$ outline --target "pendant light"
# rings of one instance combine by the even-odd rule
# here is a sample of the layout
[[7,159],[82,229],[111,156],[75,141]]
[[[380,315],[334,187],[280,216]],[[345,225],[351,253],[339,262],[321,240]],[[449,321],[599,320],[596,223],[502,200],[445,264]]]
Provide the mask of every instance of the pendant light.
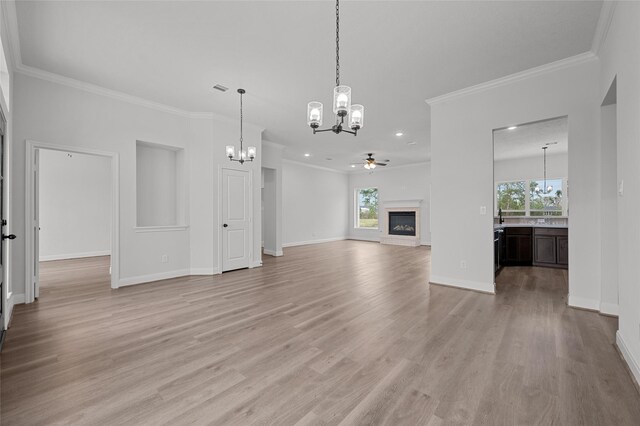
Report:
[[553,185],[547,186],[547,180],[546,157],[546,151],[549,147],[547,146],[542,147],[543,153],[543,176],[544,182],[542,190],[537,184],[535,191],[538,195],[543,196],[551,196],[554,189]]
[[256,147],[252,146],[249,146],[246,151],[243,148],[243,95],[247,92],[241,88],[236,91],[240,94],[240,149],[238,154],[239,158],[235,158],[235,147],[231,145],[226,146],[226,156],[232,161],[236,161],[242,164],[246,161],[252,162],[256,156]]
[[[322,125],[323,117],[323,103],[314,101],[308,103],[307,114],[307,124],[313,129],[313,133],[332,131],[337,135],[343,131],[357,136],[357,131],[363,127],[364,121],[364,107],[359,104],[351,104],[351,88],[340,84],[339,40],[339,0],[336,0],[336,84],[333,95],[333,111],[336,116],[336,124],[330,128],[319,130],[317,129]],[[345,117],[347,117],[347,125],[350,130],[343,127],[345,124]]]

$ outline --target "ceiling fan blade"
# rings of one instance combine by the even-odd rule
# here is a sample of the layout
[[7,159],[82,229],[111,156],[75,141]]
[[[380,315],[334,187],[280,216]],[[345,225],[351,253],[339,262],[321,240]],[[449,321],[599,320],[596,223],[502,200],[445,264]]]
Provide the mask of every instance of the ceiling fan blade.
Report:
[[386,163],[382,163],[376,162],[375,164],[378,166],[385,166],[388,164]]

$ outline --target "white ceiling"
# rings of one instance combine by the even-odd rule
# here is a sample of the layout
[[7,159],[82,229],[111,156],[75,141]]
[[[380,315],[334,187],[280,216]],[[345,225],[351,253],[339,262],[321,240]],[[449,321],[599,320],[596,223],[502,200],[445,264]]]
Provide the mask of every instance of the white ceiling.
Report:
[[[365,104],[365,127],[357,137],[327,133],[314,136],[306,125],[306,103],[318,99],[329,109],[335,78],[335,15],[333,1],[126,2],[102,1],[89,2],[19,1],[16,7],[23,64],[189,111],[212,112],[232,117],[238,116],[238,87],[246,88],[245,119],[266,129],[264,138],[286,146],[285,158],[346,170],[368,151],[391,161],[390,166],[426,161],[429,157],[429,117],[426,99],[589,51],[603,2],[597,1],[424,2],[416,1],[342,1],[341,6],[341,83],[352,86],[353,102]],[[233,89],[223,94],[212,89],[216,82]],[[399,129],[406,134],[400,138],[394,135]]]
[[559,154],[568,152],[568,121],[567,116],[553,119],[521,125],[512,130],[506,129],[495,130],[493,134],[494,142],[494,160],[497,161],[539,156],[542,157],[542,147],[548,144],[547,155]]

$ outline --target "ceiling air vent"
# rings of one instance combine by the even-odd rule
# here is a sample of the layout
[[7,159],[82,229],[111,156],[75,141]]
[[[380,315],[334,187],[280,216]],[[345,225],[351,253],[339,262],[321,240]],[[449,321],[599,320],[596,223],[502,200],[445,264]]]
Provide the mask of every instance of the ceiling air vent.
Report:
[[228,88],[219,84],[216,84],[213,88],[222,92],[226,92],[228,89]]

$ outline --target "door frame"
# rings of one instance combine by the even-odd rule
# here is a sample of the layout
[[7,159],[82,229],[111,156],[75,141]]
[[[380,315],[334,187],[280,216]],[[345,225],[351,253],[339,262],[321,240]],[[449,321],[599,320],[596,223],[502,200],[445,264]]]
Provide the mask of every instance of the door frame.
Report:
[[223,223],[223,216],[222,212],[224,199],[223,194],[223,169],[239,171],[244,171],[249,173],[249,204],[248,208],[249,212],[249,220],[251,224],[249,234],[249,264],[248,268],[251,269],[255,267],[254,262],[254,255],[253,250],[254,242],[255,222],[253,216],[253,205],[254,201],[253,186],[253,168],[234,167],[231,165],[218,165],[218,192],[217,196],[218,216],[218,221],[217,225],[218,233],[218,273],[223,273],[223,237],[222,233]]
[[25,303],[32,303],[35,299],[34,287],[31,278],[35,275],[34,266],[35,262],[39,257],[39,253],[35,253],[33,228],[31,222],[36,213],[36,206],[34,202],[35,192],[35,183],[33,177],[36,152],[43,149],[104,157],[109,158],[111,162],[112,185],[111,240],[111,289],[117,289],[119,285],[120,266],[119,250],[120,246],[119,239],[119,153],[89,149],[81,147],[61,145],[31,140],[26,140],[25,171],[25,217],[26,221],[25,226]]

